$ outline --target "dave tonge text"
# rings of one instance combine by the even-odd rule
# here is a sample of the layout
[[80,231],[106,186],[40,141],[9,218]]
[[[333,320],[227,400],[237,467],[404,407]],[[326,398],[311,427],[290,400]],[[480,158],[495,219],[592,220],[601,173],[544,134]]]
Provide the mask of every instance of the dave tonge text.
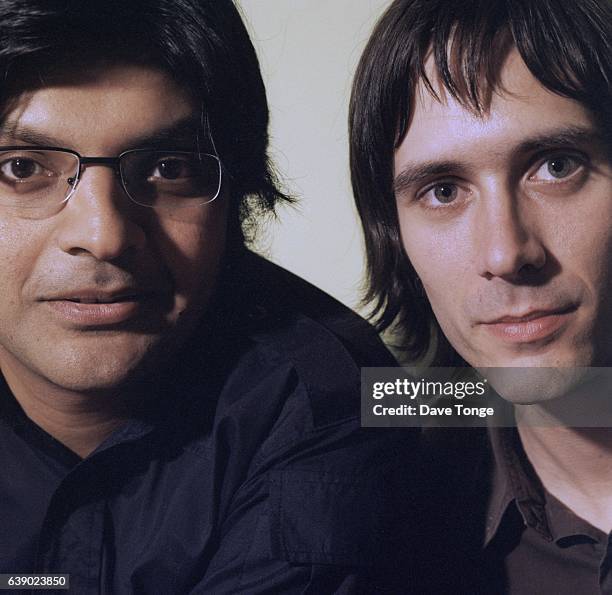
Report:
[[490,407],[468,407],[461,404],[456,404],[452,406],[442,407],[437,407],[421,404],[417,407],[416,405],[403,405],[396,407],[385,407],[379,403],[373,406],[373,415],[380,416],[453,416],[453,415],[462,416],[490,417],[494,415],[494,409]]

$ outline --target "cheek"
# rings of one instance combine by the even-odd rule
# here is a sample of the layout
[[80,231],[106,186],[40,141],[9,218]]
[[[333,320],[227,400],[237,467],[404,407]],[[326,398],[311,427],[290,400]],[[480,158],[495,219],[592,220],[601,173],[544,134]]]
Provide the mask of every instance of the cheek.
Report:
[[612,274],[612,195],[612,185],[607,185],[605,189],[599,187],[581,197],[581,201],[569,212],[563,209],[557,209],[549,211],[547,231],[547,242],[551,257],[556,260],[563,274],[580,278],[594,298],[609,301],[608,297]]
[[467,250],[460,248],[462,241],[457,229],[441,229],[426,225],[416,217],[411,217],[407,214],[400,217],[400,226],[404,250],[421,281],[434,310],[439,311],[445,311],[458,303],[458,297],[462,287],[460,280],[465,278],[467,265],[466,260]]
[[225,205],[207,205],[196,210],[190,209],[191,213],[182,213],[180,218],[176,217],[170,218],[160,223],[158,246],[162,257],[174,280],[176,299],[184,302],[199,298],[206,298],[212,293],[219,268],[225,250],[227,221]]
[[25,225],[19,220],[7,220],[3,217],[0,221],[0,280],[0,294],[2,298],[1,302],[3,306],[15,305],[20,298],[23,288],[27,283],[29,277],[36,268],[36,264],[49,235],[41,224]]

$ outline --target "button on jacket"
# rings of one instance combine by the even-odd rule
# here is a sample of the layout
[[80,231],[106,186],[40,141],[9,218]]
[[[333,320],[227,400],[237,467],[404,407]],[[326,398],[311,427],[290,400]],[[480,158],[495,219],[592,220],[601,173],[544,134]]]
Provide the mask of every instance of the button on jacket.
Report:
[[398,512],[409,500],[399,475],[414,436],[409,431],[361,429],[359,415],[360,365],[394,365],[368,325],[328,296],[259,257],[245,252],[227,268],[211,312],[171,368],[150,387],[147,401],[132,419],[83,460],[28,420],[4,384],[0,396],[0,573],[70,573],[71,593],[150,593],[163,595],[194,593],[374,593],[383,588],[380,577],[390,573],[382,568],[393,564],[393,528]]

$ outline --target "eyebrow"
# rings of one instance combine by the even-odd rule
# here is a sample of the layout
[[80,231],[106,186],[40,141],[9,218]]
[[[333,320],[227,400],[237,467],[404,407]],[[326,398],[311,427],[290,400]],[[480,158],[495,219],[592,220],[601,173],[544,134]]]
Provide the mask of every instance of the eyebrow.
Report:
[[464,165],[457,161],[428,161],[417,164],[408,164],[404,167],[399,175],[394,179],[393,188],[396,195],[400,195],[411,187],[431,178],[454,174],[457,175],[464,170]]
[[526,139],[517,146],[513,152],[518,154],[535,153],[548,150],[561,149],[567,148],[572,146],[591,145],[601,146],[605,145],[605,137],[594,129],[589,127],[584,127],[570,126],[545,133]]
[[[180,148],[186,145],[195,146],[196,144],[210,146],[209,136],[201,133],[202,126],[198,118],[190,116],[168,126],[129,140],[124,148]],[[0,125],[0,139],[43,146],[65,147],[68,143],[58,137],[39,131],[34,128],[9,122]]]
[[[571,126],[544,132],[525,139],[509,150],[509,154],[511,159],[518,155],[523,155],[559,149],[566,149],[577,146],[605,146],[605,138],[591,127],[583,127]],[[451,160],[434,160],[418,163],[407,163],[395,178],[393,184],[393,189],[396,195],[400,195],[412,187],[431,178],[443,176],[460,175],[470,168],[464,162]]]

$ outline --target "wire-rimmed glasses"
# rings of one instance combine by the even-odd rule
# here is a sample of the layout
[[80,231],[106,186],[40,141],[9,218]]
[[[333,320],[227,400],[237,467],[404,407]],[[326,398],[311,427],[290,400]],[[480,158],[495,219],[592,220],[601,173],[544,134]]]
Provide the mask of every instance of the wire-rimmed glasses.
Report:
[[114,168],[128,197],[137,204],[158,209],[172,209],[205,205],[216,199],[220,193],[222,180],[222,164],[217,156],[205,153],[182,151],[167,151],[152,149],[134,149],[126,151],[115,157],[84,157],[70,149],[36,146],[0,146],[0,205],[22,209],[27,212],[43,213],[59,209],[75,192],[84,169],[89,165],[101,165]]

